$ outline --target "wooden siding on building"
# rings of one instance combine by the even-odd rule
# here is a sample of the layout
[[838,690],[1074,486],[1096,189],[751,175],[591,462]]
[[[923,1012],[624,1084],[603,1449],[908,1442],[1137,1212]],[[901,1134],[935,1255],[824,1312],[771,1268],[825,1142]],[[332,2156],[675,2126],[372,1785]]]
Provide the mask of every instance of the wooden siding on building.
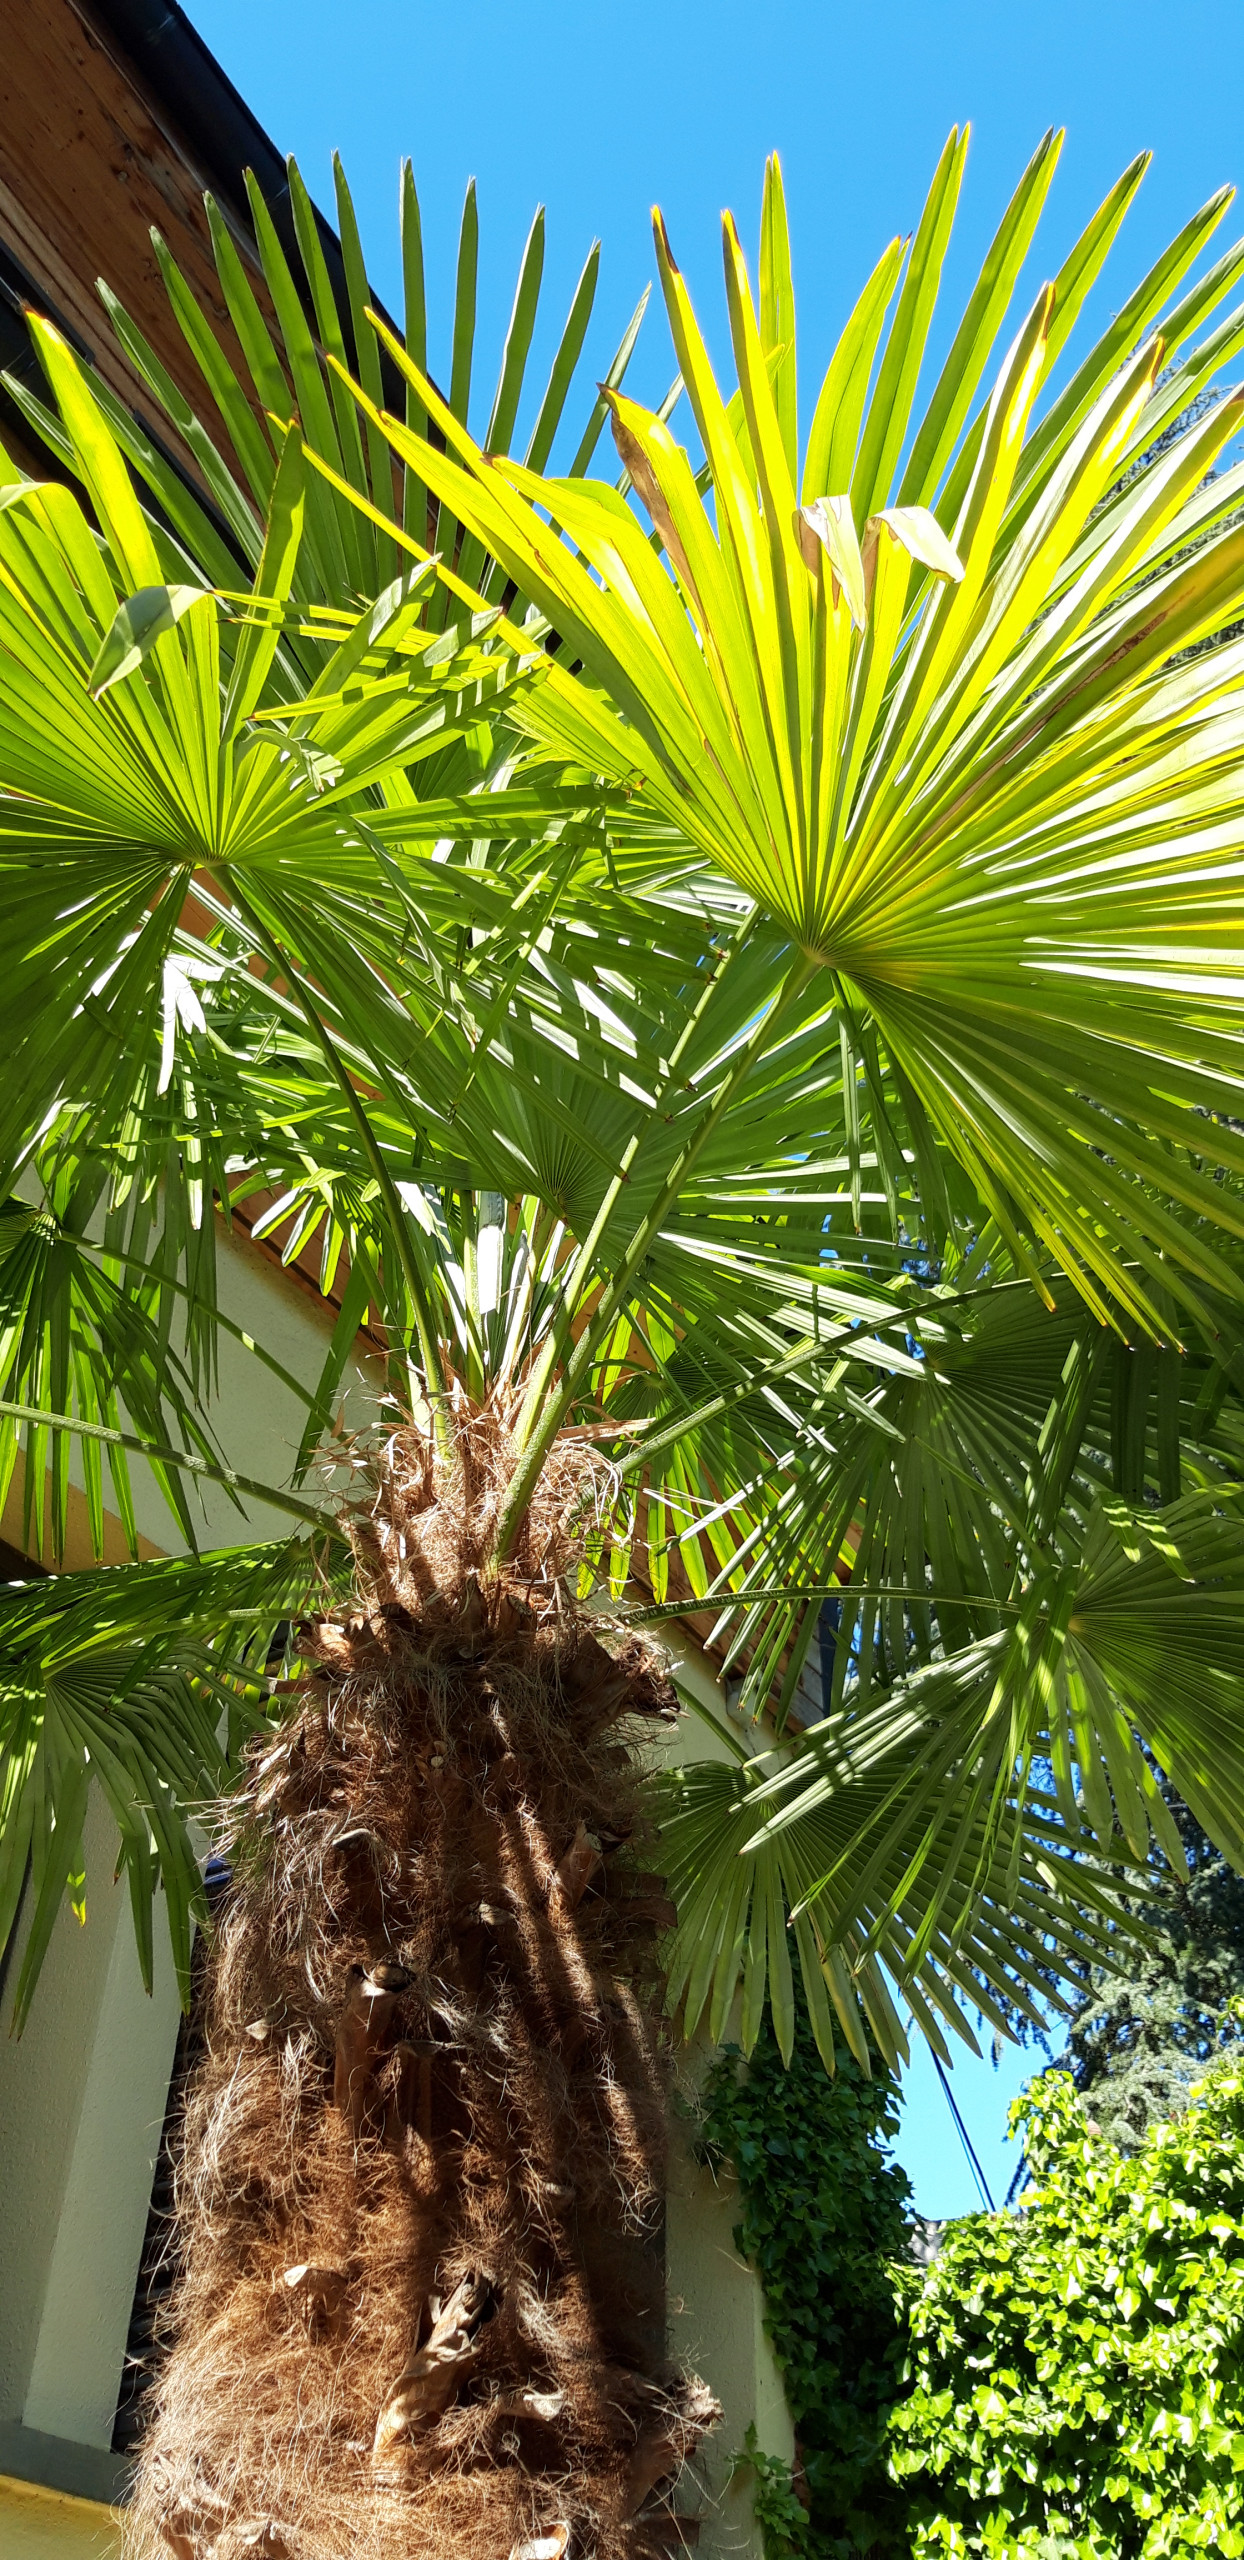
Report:
[[[150,234],[159,231],[245,386],[247,381],[218,282],[203,196],[210,193],[234,240],[264,314],[272,310],[254,248],[245,173],[253,170],[296,279],[300,276],[286,163],[174,0],[4,0],[0,74],[0,364],[38,391],[42,381],[21,314],[24,301],[48,311],[158,444],[197,480],[192,459],[132,368],[114,335],[96,289],[101,275],[228,455],[229,442],[169,305]],[[0,392],[0,429],[24,467],[47,471],[47,458]],[[327,276],[343,317],[349,309],[341,245],[330,223],[315,211]]]
[[[102,273],[187,397],[202,398],[201,384],[169,307],[149,233],[158,228],[224,338],[228,328],[214,267],[203,200],[208,176],[93,12],[71,0],[6,0],[3,58],[0,67],[0,248],[7,252],[5,362],[17,362],[33,388],[39,380],[14,300],[21,291],[48,312],[96,365],[110,388],[170,448],[176,442],[121,352],[95,288]],[[10,410],[4,441],[14,444]]]

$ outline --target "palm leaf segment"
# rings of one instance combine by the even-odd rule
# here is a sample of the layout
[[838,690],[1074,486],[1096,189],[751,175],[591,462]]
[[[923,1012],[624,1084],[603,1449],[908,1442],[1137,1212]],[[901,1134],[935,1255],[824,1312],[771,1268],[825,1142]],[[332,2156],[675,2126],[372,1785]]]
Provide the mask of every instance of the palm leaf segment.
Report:
[[[1077,1252],[1042,1218],[1012,1142],[1004,1182],[983,1178],[975,1121],[940,1118],[895,1027],[895,989],[837,949],[855,822],[830,808],[827,737],[864,810],[879,757],[975,570],[962,516],[999,395],[961,445],[933,519],[925,505],[964,421],[1053,162],[1040,153],[1012,208],[902,482],[855,491],[884,380],[906,419],[959,157],[941,171],[869,408],[863,386],[899,265],[890,254],[832,367],[789,536],[772,542],[759,462],[770,408],[789,458],[794,417],[791,306],[777,178],[769,177],[759,330],[764,374],[721,413],[743,472],[734,495],[754,537],[746,579],[707,434],[718,527],[643,413],[614,410],[632,478],[651,500],[672,576],[617,494],[591,487],[574,526],[565,484],[502,482],[420,374],[401,431],[371,403],[366,490],[323,434],[303,436],[341,504],[418,563],[373,607],[336,597],[311,545],[299,439],[278,431],[254,582],[222,621],[178,543],[135,506],[118,434],[55,337],[43,336],[62,444],[90,493],[101,540],[65,493],[10,483],[0,527],[12,699],[9,876],[29,903],[10,1024],[20,1063],[10,1154],[50,1127],[38,1159],[61,1184],[102,1144],[130,1183],[130,1219],[109,1267],[148,1291],[152,1168],[174,1168],[196,1234],[231,1137],[300,1244],[320,1226],[327,1274],[347,1248],[351,1275],[330,1370],[370,1302],[412,1353],[411,1388],[458,1373],[473,1396],[548,1365],[532,1441],[587,1404],[626,1484],[643,1483],[639,1524],[658,1597],[672,1556],[740,1652],[757,1698],[805,1659],[823,1593],[857,1557],[831,1723],[777,1760],[673,1783],[668,1838],[684,1915],[672,1986],[721,2022],[742,1975],[749,2037],[769,1996],[787,2038],[793,1987],[785,1910],[824,2052],[832,2013],[858,2046],[860,1997],[885,2052],[902,2042],[887,1975],[925,2024],[1093,1954],[1114,1905],[1107,1873],[1154,1809],[1127,1715],[1146,1727],[1145,1678],[1081,1641],[1072,1570],[1103,1476],[1084,1401],[1063,1394],[1068,1347],[1051,1249],[1085,1292],[1153,1312],[1172,1196],[1229,1227],[1232,1195],[1165,1144],[1163,1185],[1138,1194],[1155,1123],[1106,1096],[1129,1226],[1078,1194]],[[979,1422],[963,1442],[959,1509],[912,1481],[928,1403],[954,1371],[957,1316],[906,1273],[912,1232],[970,1243],[985,1201],[991,1270],[1040,1268],[1059,1354],[988,1459]],[[577,677],[422,556],[427,544],[376,504],[381,431],[405,462],[486,585],[501,571],[583,651]],[[1191,1660],[1209,1615],[1230,1623],[1231,1516],[1209,1451],[1206,1517],[1175,1525],[1145,1587],[1160,1615],[1177,1583],[1163,1666]],[[1208,235],[1202,216],[1023,451],[1068,456],[1101,386]],[[1136,183],[1131,172],[1079,248],[1037,330],[1048,361]],[[1198,1310],[1239,1297],[1230,1260],[1184,1217],[1179,1230]],[[1136,996],[1108,1027],[1067,1019],[1059,1036],[1138,1073]],[[1183,1724],[1150,1737],[1191,1790],[1210,1730],[1184,1676]],[[1187,1101],[1219,1089],[1180,1078],[1168,1003],[1162,1089],[1186,1138]],[[711,572],[738,647],[720,665],[699,631]],[[1079,1458],[1039,1518],[1031,1495],[1058,1435]],[[1162,420],[1151,399],[1105,468],[1119,477]],[[631,1547],[626,1501],[600,1524],[619,1579]],[[527,492],[566,524],[595,578],[544,532]],[[807,717],[821,744],[821,796],[800,794]],[[897,622],[884,675],[867,696],[885,600]],[[1170,1396],[1160,1403],[1157,1491],[1170,1496]],[[484,772],[463,755],[482,721],[503,746]],[[111,1711],[146,1677],[139,1655],[112,1674]],[[304,1465],[323,1426],[329,1372],[310,1401]],[[99,1097],[83,1112],[82,1044],[95,1042]],[[1193,330],[1239,265],[1227,259],[1186,323]],[[537,742],[519,770],[498,706]],[[994,549],[1024,515],[1017,465]],[[745,287],[729,242],[740,345],[749,348]],[[878,1174],[881,1233],[853,1242]],[[1229,651],[1184,672],[1197,703]],[[701,714],[714,753],[678,762]],[[461,459],[419,437],[420,402]],[[60,1827],[71,1886],[76,1797]],[[786,668],[799,719],[775,722]],[[147,1889],[161,1848],[146,1809]],[[1178,501],[1161,540],[1191,538]],[[989,1002],[1009,982],[993,943]],[[694,329],[667,268],[677,326]],[[1231,1137],[1199,1121],[1205,1153]]]
[[[197,1473],[305,1516],[318,1507],[231,1470],[205,1425],[221,1315],[211,1274],[212,1201],[269,1193],[265,1224],[293,1255],[320,1230],[324,1289],[347,1275],[323,1378],[309,1391],[296,1479],[316,1455],[355,1333],[370,1307],[387,1328],[402,1395],[443,1390],[456,1372],[472,1397],[518,1379],[599,1284],[593,1258],[572,1298],[563,1286],[567,1236],[597,1228],[601,1261],[635,1213],[622,1189],[614,1225],[599,1217],[637,1120],[649,1140],[629,1187],[652,1228],[642,1275],[602,1337],[596,1384],[628,1454],[654,1410],[664,1437],[648,1468],[653,1552],[663,1554],[669,1480],[678,1521],[715,1509],[720,1558],[789,1443],[794,1407],[850,1397],[849,1372],[903,1363],[901,1315],[884,1287],[805,1269],[800,1235],[768,1267],[720,1269],[709,1245],[722,1177],[770,1150],[778,1173],[821,1078],[810,1039],[757,1061],[745,1103],[731,1055],[773,989],[762,946],[714,981],[713,1017],[697,1035],[706,959],[738,923],[738,900],[706,898],[686,862],[633,865],[634,890],[620,888],[594,822],[565,831],[582,789],[497,789],[496,707],[548,664],[499,614],[421,564],[365,605],[307,595],[308,488],[298,436],[281,434],[252,584],[215,589],[133,492],[130,450],[98,389],[51,329],[34,328],[58,410],[42,427],[89,497],[9,475],[0,512],[0,749],[6,786],[0,825],[10,919],[6,1162],[43,1203],[15,1202],[3,1233],[5,1482],[24,1453],[28,1508],[52,1463],[51,1549],[64,1550],[70,1439],[82,1452],[95,1545],[102,1544],[104,1462],[134,1546],[126,1452],[146,1454],[193,1541],[185,1484]],[[180,1969],[198,1889],[184,1806],[213,1793],[224,1770],[206,1705],[253,1691],[266,1656],[256,1629],[315,1597],[323,1565],[304,1544],[259,1574],[239,1644],[189,1619],[186,1581],[157,1567],[86,1582],[68,1620],[59,1587],[22,1596],[20,1657],[8,1676],[6,1935],[30,1845],[38,1845],[38,1923],[20,1993],[25,2005],[62,1887],[81,1900],[81,1827],[92,1771],[109,1793],[149,1960],[152,1892],[162,1873]],[[720,1084],[734,1105],[677,1232],[664,1236],[650,1213]],[[152,1753],[158,1619],[166,1635],[168,1751]],[[602,1518],[602,1558],[624,1579],[633,1510]],[[676,1110],[655,1107],[680,1052],[689,1076]],[[226,1621],[235,1562],[212,1570]],[[116,1628],[133,1606],[145,1624],[137,1649]]]
[[[613,492],[565,487],[486,458],[428,402],[447,449],[434,460],[381,420],[568,645],[526,717],[535,732],[632,791],[633,836],[659,818],[690,838],[831,976],[853,1075],[884,1056],[920,1173],[925,1245],[942,1247],[956,1228],[938,1150],[959,1158],[1002,1251],[1030,1273],[1039,1254],[1061,1262],[1092,1311],[1169,1338],[1176,1314],[1237,1296],[1238,1147],[1228,1126],[1237,1075],[1238,648],[1184,657],[1237,614],[1244,589],[1237,469],[1213,473],[1240,420],[1239,395],[1167,434],[1242,341],[1244,312],[1197,336],[1244,270],[1239,246],[1189,289],[1184,280],[1226,206],[1215,198],[1159,262],[1102,341],[1043,412],[1038,401],[1142,170],[1128,172],[1020,329],[972,425],[966,423],[1056,156],[1043,145],[1015,195],[923,419],[912,428],[914,390],[963,161],[954,136],[934,181],[869,403],[865,394],[903,258],[896,243],[866,289],[826,375],[802,465],[797,454],[793,306],[778,171],[768,173],[757,314],[732,222],[725,223],[726,286],[739,389],[722,398],[659,218],[656,245],[672,332],[706,460],[699,478],[660,418],[613,399],[618,451],[654,525],[651,541]],[[1022,1564],[991,1503],[920,1501],[901,1458],[917,1554],[881,1594],[906,1632],[913,1601],[928,1653],[947,1646],[968,1578],[1016,1619],[926,1674],[917,1704],[896,1697],[862,1735],[840,1712],[816,1744],[835,1774],[809,1787],[803,1751],[754,1791],[787,1798],[777,1825],[756,1835],[762,1872],[752,1889],[727,1864],[708,1884],[692,1798],[730,1791],[720,1772],[695,1780],[674,1827],[702,1889],[673,1978],[722,2022],[742,1971],[752,2019],[771,1967],[776,2006],[790,2007],[783,1906],[804,1899],[824,1921],[851,1853],[850,1929],[895,1957],[894,1920],[938,1849],[941,1873],[895,1970],[936,1941],[953,1978],[994,1888],[1011,1910],[1033,1853],[1033,1757],[1053,1771],[1044,1803],[1109,1840],[1117,1809],[1135,1850],[1162,1809],[1128,1720],[1134,1715],[1190,1796],[1207,1804],[1204,1718],[1158,1733],[1145,1683],[1094,1648],[1081,1576],[1168,1574],[1172,1676],[1187,1709],[1201,1627],[1223,1633],[1237,1529],[1210,1508],[1174,1521],[1161,1563],[1142,1567],[1145,1531],[1092,1512],[1082,1561],[1051,1565],[1030,1500]],[[876,1567],[877,1521],[835,1451],[820,1481]],[[791,1572],[814,1501],[807,1486],[751,1581]],[[913,1788],[902,1769],[925,1708],[940,1737]],[[841,1830],[809,1849],[818,1812],[832,1802]],[[1041,1427],[1056,1436],[1068,1416],[1062,1382]],[[822,1973],[796,1923],[809,2001]],[[877,1843],[860,1881],[860,1831]],[[961,1472],[979,1494],[979,1447]]]
[[1134,1353],[1097,1324],[1066,1284],[1052,1279],[1053,1315],[1036,1320],[1028,1283],[997,1278],[969,1290],[940,1289],[912,1332],[924,1351],[917,1376],[878,1388],[869,1426],[841,1436],[798,1488],[807,1511],[771,1522],[769,1543],[719,1596],[721,1631],[760,1650],[818,1552],[814,1519],[839,1563],[810,1598],[833,1660],[824,1720],[805,1735],[736,1769],[701,1769],[670,1779],[667,1836],[682,1902],[672,1978],[692,2015],[721,2023],[741,1983],[749,2022],[768,1989],[781,2033],[790,2033],[792,1950],[777,1915],[792,1909],[797,1965],[814,2019],[827,1987],[845,2033],[858,2038],[835,1966],[845,1960],[882,2051],[902,2051],[884,1984],[895,1981],[935,2046],[951,1989],[1000,2027],[999,1989],[1011,2008],[1059,2002],[1059,1977],[1087,1961],[1103,1927],[1117,1926],[1116,1880],[1156,1843],[1176,1863],[1182,1854],[1154,1776],[1155,1761],[1235,1860],[1244,1862],[1244,1765],[1239,1748],[1244,1532],[1238,1505],[1239,1412],[1219,1337],[1190,1355]]
[[[355,1068],[359,995],[323,957],[349,948],[360,910],[339,812],[424,801],[430,842],[460,815],[455,797],[505,754],[488,723],[522,656],[498,634],[498,613],[405,568],[400,543],[304,474],[294,415],[356,492],[395,500],[391,455],[376,435],[359,440],[353,402],[325,389],[319,345],[355,355],[380,391],[357,226],[341,169],[336,186],[352,308],[335,313],[307,192],[290,164],[302,273],[290,270],[263,202],[254,194],[262,304],[213,205],[207,207],[235,349],[226,355],[159,238],[155,243],[172,306],[204,376],[203,424],[105,285],[100,287],[127,355],[192,456],[207,503],[46,325],[33,324],[54,406],[10,379],[10,396],[89,501],[0,472],[5,907],[14,969],[6,1012],[6,1169],[42,1199],[12,1198],[0,1217],[0,1497],[21,1481],[27,1547],[63,1558],[76,1442],[95,1552],[104,1550],[104,1474],[133,1554],[138,1548],[128,1456],[143,1455],[191,1546],[195,1474],[314,1520],[320,1507],[229,1468],[205,1419],[222,1328],[276,1373],[308,1413],[296,1481],[332,1424],[331,1398],[370,1298],[403,1343],[412,1311],[337,1073],[255,958],[308,922],[340,1054]],[[15,2016],[24,2016],[62,1894],[84,1913],[83,1826],[91,1786],[101,1786],[118,1827],[144,1976],[151,1982],[153,1905],[161,1883],[179,1979],[188,1985],[190,1918],[205,1909],[189,1809],[217,1795],[270,1688],[264,1664],[289,1652],[289,1612],[322,1599],[333,1547],[320,1540],[32,1584],[4,1604],[0,1787],[0,1951],[9,1943],[29,1863],[33,1870]],[[342,1312],[319,1387],[310,1392],[224,1315],[216,1300],[213,1207],[256,1187],[258,1171],[276,1195],[269,1216],[294,1253],[322,1221],[324,1288],[349,1256]],[[538,213],[522,262],[488,438],[505,449],[519,409],[540,292],[544,225]],[[594,303],[600,246],[592,245],[526,448],[538,467],[561,426]],[[353,844],[367,890],[387,893],[371,939],[388,956],[425,928],[379,835]],[[478,225],[470,188],[459,249],[451,395],[465,416],[471,388]],[[419,202],[408,166],[401,185],[408,342],[427,355]],[[397,517],[454,550],[454,529],[413,481],[397,491]],[[464,889],[432,873],[442,950],[459,949]],[[279,890],[264,943],[239,923],[232,887]],[[499,902],[480,881],[471,906],[481,943],[496,929]],[[597,398],[573,466],[587,469],[607,414]],[[640,304],[608,373],[622,381],[643,315]],[[360,989],[374,1004],[382,981],[363,956]],[[400,1114],[400,1165],[410,1163],[410,1116]],[[324,863],[300,868],[317,828]]]
[[239,1743],[259,1726],[270,1705],[269,1659],[287,1648],[286,1610],[303,1605],[310,1589],[333,1587],[309,1541],[270,1547],[54,1577],[0,1593],[0,1948],[9,1946],[29,1876],[26,1927],[14,1993],[14,2024],[23,2023],[62,1900],[85,1919],[86,1881],[84,1831],[91,1788],[100,1789],[118,1831],[118,1871],[126,1874],[142,1975],[149,1991],[154,1977],[153,1913],[160,1886],[182,1998],[188,2002],[192,1922],[207,1916],[193,1812],[211,1805],[236,1765]]
[[[204,199],[229,342],[207,319],[158,231],[151,238],[171,308],[204,388],[199,407],[190,407],[145,336],[102,279],[99,289],[123,353],[194,464],[200,498],[99,377],[91,377],[94,397],[117,445],[197,579],[228,589],[260,567],[287,422],[297,415],[302,438],[351,494],[376,511],[369,517],[321,480],[306,491],[304,535],[290,590],[303,607],[375,598],[403,567],[402,529],[473,579],[484,567],[482,556],[420,478],[397,471],[384,437],[360,424],[354,402],[324,368],[324,356],[356,363],[362,384],[377,401],[401,379],[385,373],[367,314],[375,299],[369,284],[350,190],[339,160],[333,164],[348,307],[338,309],[320,244],[318,220],[297,164],[289,160],[289,197],[299,255],[291,264],[254,177],[247,180],[254,230],[255,267],[249,271],[213,198]],[[545,213],[538,207],[522,257],[485,436],[489,453],[509,452],[527,385],[543,278]],[[540,397],[524,458],[528,468],[543,469],[566,418],[597,296],[599,241],[590,246]],[[463,210],[454,286],[448,404],[464,424],[478,379],[475,314],[480,232],[473,180]],[[401,172],[399,212],[405,348],[420,367],[428,362],[427,289],[420,203],[408,161]],[[5,376],[6,389],[36,435],[75,476],[79,467],[71,426],[15,376]],[[603,388],[582,424],[570,471],[588,470],[608,415]],[[645,292],[604,376],[606,389],[625,380],[648,297]],[[290,631],[286,647],[318,673],[311,636]],[[427,625],[440,628],[453,603],[444,589],[429,598]],[[413,391],[404,410],[412,429],[426,425],[426,410]]]
[[[863,1065],[878,1043],[900,1090],[908,1145],[958,1160],[1014,1252],[1053,1254],[1096,1309],[1161,1334],[1155,1279],[1184,1306],[1229,1283],[1213,1232],[1239,1234],[1237,1176],[1244,1160],[1230,1127],[1238,1076],[1239,646],[1185,660],[1183,653],[1233,621],[1244,593],[1244,537],[1234,522],[1242,466],[1209,477],[1239,425],[1244,394],[1232,393],[1171,439],[1161,436],[1244,341],[1244,307],[1197,335],[1244,272],[1244,245],[1186,283],[1229,198],[1219,195],[1189,224],[1060,392],[1050,374],[1142,171],[1129,170],[1018,330],[986,395],[977,396],[1057,155],[1044,144],[1017,190],[922,418],[915,391],[963,163],[964,138],[952,137],[934,180],[885,338],[883,320],[904,264],[896,242],[869,283],[826,374],[801,464],[796,445],[794,307],[776,165],[768,173],[759,313],[732,220],[725,221],[726,292],[739,387],[721,392],[659,216],[655,239],[669,322],[713,491],[710,510],[689,459],[660,418],[612,394],[615,437],[655,533],[609,488],[548,480],[481,452],[386,331],[380,333],[427,405],[446,450],[363,407],[565,639],[560,661],[525,716],[538,734],[632,790],[631,827],[666,821],[744,889],[834,986],[845,1038]],[[936,1175],[923,1186],[925,1223],[944,1229],[954,1212]]]

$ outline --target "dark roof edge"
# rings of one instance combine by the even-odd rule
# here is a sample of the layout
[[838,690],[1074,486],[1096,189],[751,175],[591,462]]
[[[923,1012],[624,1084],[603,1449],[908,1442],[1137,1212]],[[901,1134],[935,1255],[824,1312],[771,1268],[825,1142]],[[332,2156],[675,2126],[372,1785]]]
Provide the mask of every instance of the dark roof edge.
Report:
[[[78,0],[81,5],[131,63],[185,137],[214,196],[249,239],[252,227],[243,174],[253,169],[304,300],[308,302],[297,245],[285,159],[175,0]],[[339,235],[317,206],[313,209],[335,302],[349,343],[349,303]]]
[[[85,0],[85,13],[96,20],[141,74],[158,101],[165,106],[199,159],[203,175],[230,213],[250,229],[243,171],[252,167],[276,219],[281,203],[288,216],[288,179],[282,155],[175,0]],[[322,229],[336,240],[321,216]]]

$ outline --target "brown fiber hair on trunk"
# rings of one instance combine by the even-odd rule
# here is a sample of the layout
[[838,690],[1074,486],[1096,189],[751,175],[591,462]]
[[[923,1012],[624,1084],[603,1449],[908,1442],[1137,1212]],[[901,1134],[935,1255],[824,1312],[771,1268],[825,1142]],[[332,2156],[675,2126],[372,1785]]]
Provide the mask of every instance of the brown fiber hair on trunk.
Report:
[[671,2504],[679,2475],[717,2409],[704,2385],[668,2369],[661,2248],[665,2105],[656,1938],[672,1919],[659,1878],[641,1871],[638,1743],[677,1706],[653,1659],[633,1640],[610,1652],[566,1597],[564,1539],[492,1577],[477,1572],[480,1471],[461,1448],[445,1480],[412,1432],[393,1439],[367,1515],[356,1527],[359,1603],[307,1633],[318,1666],[278,1740],[258,1750],[229,1815],[234,1880],[208,1973],[205,2056],[189,2095],[178,2183],[179,2283],[127,2529],[135,2559],[415,2560],[451,2552],[465,2560],[659,2560],[695,2534]]

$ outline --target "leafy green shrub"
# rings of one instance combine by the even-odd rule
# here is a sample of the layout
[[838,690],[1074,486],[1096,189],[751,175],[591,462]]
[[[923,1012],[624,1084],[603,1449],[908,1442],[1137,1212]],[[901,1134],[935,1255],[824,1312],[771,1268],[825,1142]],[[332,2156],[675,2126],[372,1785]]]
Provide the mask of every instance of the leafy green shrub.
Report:
[[813,2547],[811,2519],[805,2493],[801,2497],[790,2465],[783,2458],[764,2451],[754,2422],[747,2429],[744,2447],[733,2456],[732,2472],[749,2474],[753,2485],[753,2512],[760,2531],[765,2560],[808,2560]]
[[731,2047],[714,2067],[705,2088],[704,2146],[734,2163],[743,2207],[735,2243],[761,2276],[767,2322],[796,2431],[808,2503],[802,2508],[785,2465],[749,2444],[767,2560],[817,2560],[858,2549],[905,2550],[902,2494],[886,2474],[885,2419],[900,2388],[904,2349],[890,2261],[907,2249],[908,2180],[879,2147],[897,2127],[897,2085],[878,2063],[870,2081],[847,2053],[830,2081],[804,2022],[787,2070],[767,2025],[747,2066]]
[[1132,2157],[1089,2129],[1068,2079],[1051,2074],[1016,2104],[1037,2181],[1020,2213],[972,2216],[951,2226],[942,2252],[927,2276],[900,2274],[910,2333],[910,2393],[890,2415],[890,2472],[908,2493],[913,2553],[1014,2557],[1159,2560],[1172,2551],[1209,2547],[1234,2560],[1244,2549],[1244,2068],[1230,2061],[1208,2076],[1178,2120],[1153,2127]]

